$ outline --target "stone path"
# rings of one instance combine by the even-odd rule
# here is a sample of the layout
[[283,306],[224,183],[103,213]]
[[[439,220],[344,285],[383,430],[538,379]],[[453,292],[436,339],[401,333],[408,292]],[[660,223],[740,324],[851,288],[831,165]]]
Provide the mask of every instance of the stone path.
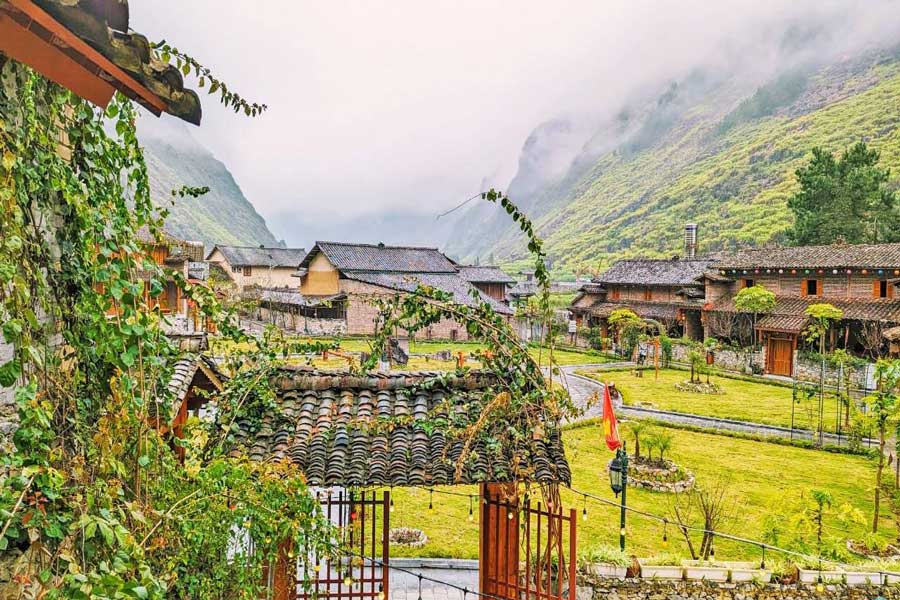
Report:
[[[472,590],[477,590],[479,582],[477,560],[424,559],[395,559],[391,561],[394,567],[391,571],[389,600],[419,600],[419,591],[418,574]],[[421,600],[464,600],[463,590],[423,580],[421,591]],[[467,600],[476,600],[477,596],[468,593]],[[398,567],[415,572],[413,574],[398,570]]]

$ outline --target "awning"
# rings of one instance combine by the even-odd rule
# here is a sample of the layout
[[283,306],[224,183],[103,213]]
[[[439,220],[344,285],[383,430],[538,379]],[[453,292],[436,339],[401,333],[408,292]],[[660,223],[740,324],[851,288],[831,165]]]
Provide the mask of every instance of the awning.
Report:
[[801,316],[795,315],[766,315],[757,322],[756,327],[757,331],[767,331],[799,334],[805,329],[808,319],[805,315]]

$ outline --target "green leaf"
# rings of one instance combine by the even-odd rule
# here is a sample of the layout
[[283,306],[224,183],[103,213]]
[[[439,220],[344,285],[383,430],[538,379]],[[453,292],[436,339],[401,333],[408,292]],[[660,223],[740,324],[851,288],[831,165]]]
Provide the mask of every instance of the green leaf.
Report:
[[146,467],[150,462],[150,458],[146,455],[142,455],[138,460],[138,464],[142,467]]
[[111,527],[103,522],[97,522],[97,524],[104,539],[104,540],[108,546],[113,547],[115,540],[115,536],[113,531]]

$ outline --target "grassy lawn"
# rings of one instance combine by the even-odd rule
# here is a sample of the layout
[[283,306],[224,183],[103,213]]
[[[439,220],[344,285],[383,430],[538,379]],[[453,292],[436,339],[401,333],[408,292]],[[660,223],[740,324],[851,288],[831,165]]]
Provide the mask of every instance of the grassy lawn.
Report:
[[[847,503],[861,510],[869,520],[872,508],[871,489],[874,479],[875,463],[867,458],[827,453],[708,434],[669,429],[674,441],[671,458],[694,473],[700,485],[724,479],[734,500],[735,517],[722,527],[723,531],[754,539],[761,539],[765,515],[780,508],[794,509],[803,494],[814,488],[826,490],[833,495],[835,508]],[[435,493],[433,510],[429,510],[428,490],[394,488],[395,510],[392,516],[392,527],[406,526],[423,529],[430,539],[422,549],[413,550],[392,546],[393,556],[409,556],[477,558],[478,509],[476,501],[474,522],[468,522],[469,499]],[[604,466],[612,455],[601,442],[599,425],[592,424],[565,431],[566,452],[573,468],[573,488],[613,500]],[[564,504],[578,510],[578,547],[584,550],[597,543],[615,544],[618,540],[618,509],[588,500],[588,520],[580,519],[584,499],[568,490],[562,490]],[[663,525],[632,513],[628,517],[627,536],[628,551],[639,556],[650,556],[663,551],[687,555],[686,546],[674,527],[668,527],[668,544],[662,544]],[[661,516],[670,516],[672,496],[631,487],[628,492],[628,505]],[[721,540],[716,543],[716,558],[720,560],[739,559],[760,560],[758,549]],[[898,532],[888,508],[884,506],[880,534],[886,540],[892,540]],[[860,539],[868,525],[852,525],[846,536]],[[458,486],[446,489],[468,494],[478,494],[475,486]]]
[[[631,371],[624,370],[583,372],[579,373],[600,381],[613,381],[622,393],[625,404],[643,406],[665,410],[790,427],[792,406],[794,411],[794,424],[796,428],[817,430],[818,399],[807,400],[804,395],[794,404],[792,397],[792,388],[715,376],[710,376],[710,381],[716,383],[725,391],[719,395],[684,392],[675,389],[675,384],[689,379],[689,371],[673,369],[660,369],[658,380],[652,370],[643,371],[643,377],[635,377]],[[837,402],[834,397],[826,397],[824,410],[826,431],[835,431],[837,408]]]
[[[411,354],[433,354],[439,351],[450,350],[454,357],[459,351],[469,355],[484,348],[482,344],[470,342],[430,341],[410,341],[410,350]],[[553,353],[556,365],[572,365],[610,362],[610,357],[592,350],[555,349]],[[437,361],[420,357],[412,357],[404,370],[445,370],[455,368],[455,361]],[[341,350],[349,352],[371,351],[370,340],[363,338],[348,338],[338,340]],[[247,346],[240,348],[232,342],[215,339],[211,341],[213,353],[226,352],[242,349],[246,350]],[[549,349],[530,345],[529,353],[543,365],[549,365]],[[335,358],[326,361],[314,358],[311,364],[323,368],[341,368],[347,365],[346,360]],[[469,361],[469,366],[478,366]],[[308,338],[296,338],[300,341]]]

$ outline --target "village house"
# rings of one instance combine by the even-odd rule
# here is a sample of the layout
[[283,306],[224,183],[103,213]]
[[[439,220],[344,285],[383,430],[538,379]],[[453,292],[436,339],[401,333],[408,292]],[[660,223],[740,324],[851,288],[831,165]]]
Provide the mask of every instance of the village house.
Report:
[[270,248],[262,246],[238,246],[216,245],[207,256],[207,262],[220,268],[234,283],[239,291],[244,291],[250,288],[295,288],[297,284],[295,276],[299,264],[306,254],[303,248]]
[[[473,305],[477,302],[486,302],[500,314],[511,315],[512,311],[499,296],[509,282],[493,267],[480,272],[459,266],[435,248],[395,246],[329,242],[317,242],[299,264],[298,276],[299,290],[263,290],[260,305],[260,318],[287,328],[313,335],[369,335],[374,334],[378,319],[378,309],[374,304],[375,300],[414,290],[421,284],[452,294],[457,302]],[[442,321],[423,330],[418,334],[426,338],[463,340],[467,338],[465,327],[453,321]]]
[[516,284],[516,280],[509,276],[497,266],[471,266],[459,265],[458,268],[461,277],[470,283],[486,295],[500,302],[507,302],[512,287]]
[[697,226],[689,223],[685,229],[685,258],[657,259],[633,259],[621,260],[583,286],[571,304],[570,311],[580,327],[599,328],[601,338],[613,337],[607,320],[614,310],[629,309],[640,317],[660,322],[672,336],[699,340],[703,338],[702,312],[705,301],[704,275],[717,259],[696,257],[697,241]]
[[842,245],[764,248],[741,251],[723,258],[705,278],[706,303],[704,313],[706,335],[723,338],[740,337],[740,327],[746,328],[747,316],[735,307],[735,297],[741,289],[759,284],[776,295],[775,309],[758,318],[755,325],[763,346],[764,372],[788,376],[794,373],[797,349],[804,344],[804,332],[808,323],[806,308],[815,303],[828,303],[843,311],[843,318],[830,329],[827,342],[828,348],[844,348],[858,355],[878,356],[884,352],[884,334],[889,328],[900,325],[900,298],[895,298],[895,286],[900,280],[900,244]]

